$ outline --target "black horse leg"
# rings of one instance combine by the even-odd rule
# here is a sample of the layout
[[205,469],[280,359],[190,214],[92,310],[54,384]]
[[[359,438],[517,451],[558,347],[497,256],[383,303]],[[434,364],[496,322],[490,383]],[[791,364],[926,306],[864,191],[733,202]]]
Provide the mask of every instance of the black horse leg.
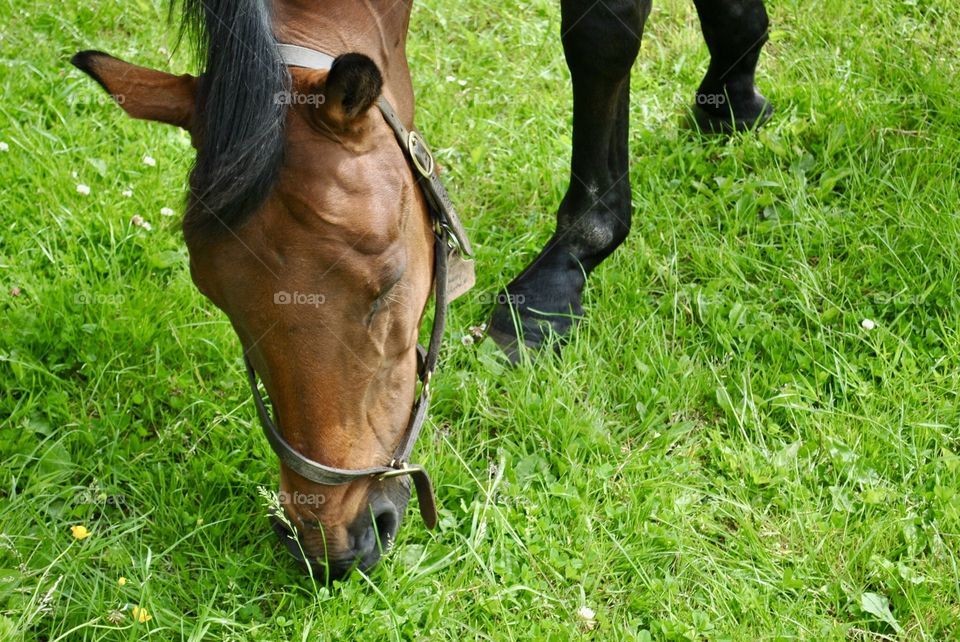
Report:
[[573,144],[570,184],[558,210],[556,231],[539,255],[510,285],[498,301],[487,332],[515,360],[520,339],[529,347],[539,347],[551,332],[563,338],[582,313],[581,296],[587,275],[628,236],[632,207],[628,168],[627,142],[630,70],[639,50],[643,29],[650,7],[650,0],[562,0],[562,42],[573,85]]
[[761,48],[767,40],[768,20],[762,0],[694,0],[700,20],[703,33],[711,58],[705,77],[697,92],[693,111],[694,117],[701,130],[712,133],[739,131],[753,128],[768,120],[773,111],[768,101],[756,91],[754,84],[755,72]]

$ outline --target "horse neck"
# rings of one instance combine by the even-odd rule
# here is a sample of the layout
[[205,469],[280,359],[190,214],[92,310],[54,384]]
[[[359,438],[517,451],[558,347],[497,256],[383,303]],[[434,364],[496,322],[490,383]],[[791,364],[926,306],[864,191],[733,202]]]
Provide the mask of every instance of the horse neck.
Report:
[[326,52],[334,56],[350,52],[361,53],[371,58],[381,70],[384,78],[384,93],[408,127],[412,127],[414,116],[414,99],[405,49],[406,38],[413,0],[273,0],[274,32],[279,42],[304,46]]

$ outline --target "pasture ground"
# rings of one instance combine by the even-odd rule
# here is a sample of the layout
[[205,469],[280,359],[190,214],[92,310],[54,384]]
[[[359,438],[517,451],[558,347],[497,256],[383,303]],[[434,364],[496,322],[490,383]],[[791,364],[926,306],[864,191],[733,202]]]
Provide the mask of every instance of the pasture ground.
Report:
[[[509,370],[489,344],[466,345],[460,340],[485,317],[493,293],[529,261],[549,235],[568,175],[570,95],[560,44],[558,3],[548,0],[417,0],[409,50],[419,99],[418,122],[433,144],[478,250],[479,288],[453,306],[431,420],[416,452],[436,480],[443,515],[437,532],[425,531],[411,506],[394,551],[370,574],[326,589],[301,576],[275,542],[258,487],[276,488],[277,465],[257,426],[235,336],[227,322],[191,285],[177,220],[160,209],[180,210],[191,153],[185,134],[128,119],[66,61],[75,50],[97,47],[133,61],[180,72],[192,69],[157,0],[102,2],[2,0],[0,139],[0,381],[0,640],[305,639],[960,640],[960,293],[960,226],[958,182],[960,11],[953,0],[771,0],[772,36],[761,61],[759,85],[778,107],[769,127],[731,140],[705,140],[677,125],[707,63],[692,2],[657,1],[633,76],[631,151],[635,215],[630,240],[591,278],[586,299],[589,317],[560,357]],[[75,524],[90,530],[82,542],[70,534]],[[152,618],[139,624],[134,605]]]

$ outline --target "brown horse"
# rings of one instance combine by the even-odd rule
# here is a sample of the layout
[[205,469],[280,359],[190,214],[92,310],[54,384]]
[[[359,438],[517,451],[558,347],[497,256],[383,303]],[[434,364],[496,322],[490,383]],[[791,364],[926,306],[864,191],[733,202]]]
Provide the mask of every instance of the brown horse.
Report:
[[[227,314],[241,340],[252,370],[261,375],[279,423],[282,508],[297,531],[309,565],[332,579],[375,564],[397,530],[410,493],[405,463],[396,459],[398,449],[411,435],[411,409],[417,402],[418,333],[446,245],[438,242],[438,217],[425,184],[434,178],[397,130],[413,129],[414,99],[405,52],[411,1],[183,0],[185,23],[205,52],[202,76],[176,76],[135,66],[99,52],[80,52],[72,62],[99,82],[130,116],[176,125],[189,131],[197,151],[184,225],[192,276],[199,290]],[[631,214],[626,150],[629,76],[649,9],[649,0],[562,0],[563,43],[574,84],[574,148],[570,189],[560,208],[556,232],[538,259],[510,285],[502,302],[524,301],[513,309],[503,304],[493,312],[491,335],[513,355],[520,344],[539,345],[549,331],[565,335],[578,315],[585,276],[626,238]],[[713,59],[693,110],[702,128],[719,131],[751,127],[769,117],[770,107],[753,88],[753,72],[767,29],[762,0],[700,0],[696,3]],[[282,56],[282,42],[337,56],[332,65],[297,64]],[[311,462],[305,469],[295,466],[297,455]],[[367,468],[377,474],[349,475]],[[400,475],[383,474],[392,465]]]

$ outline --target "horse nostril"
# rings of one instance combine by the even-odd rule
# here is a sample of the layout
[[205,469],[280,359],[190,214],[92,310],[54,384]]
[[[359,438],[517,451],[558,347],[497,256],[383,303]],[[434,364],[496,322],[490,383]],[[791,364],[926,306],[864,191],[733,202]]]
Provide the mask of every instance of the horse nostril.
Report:
[[399,523],[399,514],[394,504],[384,496],[380,496],[373,499],[365,516],[361,516],[357,521],[354,542],[354,554],[360,562],[361,568],[368,568],[374,565],[380,557],[391,545],[398,529]]
[[375,515],[374,523],[378,539],[383,550],[386,550],[392,544],[398,528],[398,515],[395,507],[391,504],[390,506],[382,508],[380,512]]

